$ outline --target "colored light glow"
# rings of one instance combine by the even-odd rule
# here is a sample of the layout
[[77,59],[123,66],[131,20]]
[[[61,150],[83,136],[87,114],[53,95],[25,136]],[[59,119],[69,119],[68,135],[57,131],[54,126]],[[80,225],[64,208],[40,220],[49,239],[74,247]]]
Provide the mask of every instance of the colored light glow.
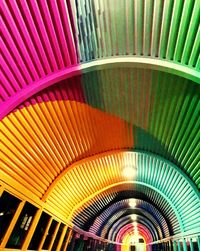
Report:
[[124,168],[123,171],[123,176],[128,179],[132,179],[131,180],[136,177],[136,169],[135,168],[131,166],[128,166]]
[[138,232],[136,233],[132,231],[128,231],[125,235],[122,242],[123,244],[128,245],[138,244],[139,243],[139,239],[143,239],[143,240],[145,244],[145,240],[143,236]]
[[136,234],[132,235],[131,236],[129,240],[129,243],[138,243],[139,241],[139,235],[134,235]]
[[130,199],[129,202],[129,206],[133,208],[135,208],[137,203],[136,204],[136,200],[134,199]]
[[[116,241],[119,242],[123,242],[121,243],[127,242],[127,238],[134,234],[134,228],[132,223],[129,223],[131,224],[126,225],[120,229],[116,237]],[[142,239],[143,237],[144,242],[147,243],[152,242],[152,238],[151,234],[147,228],[139,223],[137,223],[138,233],[139,237],[140,235]]]

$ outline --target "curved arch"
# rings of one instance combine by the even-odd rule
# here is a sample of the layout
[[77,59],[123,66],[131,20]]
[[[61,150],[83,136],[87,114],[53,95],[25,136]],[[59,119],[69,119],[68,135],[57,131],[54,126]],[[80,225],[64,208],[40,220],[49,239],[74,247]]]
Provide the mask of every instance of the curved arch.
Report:
[[[108,208],[98,217],[96,219],[92,226],[90,227],[89,232],[91,232],[99,236],[101,236],[103,232],[105,227],[106,227],[106,229],[111,226],[116,219],[120,217],[124,214],[133,213],[141,215],[143,215],[151,220],[154,224],[158,230],[159,236],[160,238],[164,238],[168,236],[169,236],[169,230],[167,224],[163,225],[165,226],[162,225],[163,223],[159,221],[157,217],[151,212],[152,214],[148,211],[139,206],[139,205],[134,208],[124,205],[124,206],[120,208],[117,207],[117,203],[112,204],[109,208]],[[96,225],[96,231],[92,231],[93,227],[93,225]],[[116,207],[116,210],[112,210],[111,207]],[[114,219],[113,217],[112,219],[112,215],[115,215]],[[158,215],[161,216],[161,214]]]
[[[111,217],[110,218],[103,227],[101,231],[100,236],[107,239],[108,236],[110,231],[114,231],[116,230],[112,227],[116,224],[115,223],[119,222],[123,219],[128,219],[132,222],[140,223],[144,222],[150,226],[154,231],[154,239],[158,240],[159,239],[163,239],[164,237],[162,234],[161,228],[159,227],[157,222],[156,221],[150,214],[146,212],[142,212],[142,210],[138,210],[137,212],[125,210],[121,210]],[[133,214],[135,217],[137,214],[137,219],[135,220],[132,219]]]
[[144,183],[142,182],[133,181],[131,182],[121,182],[113,184],[107,187],[105,187],[94,194],[93,194],[86,198],[74,207],[71,212],[69,216],[68,215],[68,220],[70,221],[75,217],[77,217],[73,215],[76,213],[76,210],[80,210],[80,208],[88,202],[93,199],[98,195],[101,194],[106,191],[114,187],[116,187],[120,185],[129,184],[135,184],[142,185],[145,187],[152,188],[150,189],[154,190],[162,196],[169,204],[173,209],[178,220],[180,225],[181,231],[184,231],[183,223],[180,215],[176,208],[167,196],[159,190],[152,186]]
[[131,199],[127,199],[125,200],[121,200],[116,202],[112,204],[104,210],[103,211],[94,221],[90,227],[89,232],[91,232],[97,235],[100,235],[100,230],[102,233],[102,229],[105,224],[107,224],[112,215],[116,215],[119,211],[124,210],[132,209],[134,212],[135,210],[144,211],[148,213],[148,214],[152,214],[159,227],[161,228],[161,232],[164,237],[163,238],[168,236],[170,235],[169,231],[169,227],[166,221],[166,220],[160,212],[151,204],[143,200],[134,199],[135,203],[135,207],[130,206],[130,203]]
[[[123,237],[128,233],[133,231],[134,233],[134,230],[133,225],[129,223],[130,224],[127,224],[120,229],[116,237],[117,242],[123,241]],[[147,228],[142,225],[139,224],[138,227],[140,231],[140,232],[145,240],[145,243],[147,243],[151,242],[152,238],[152,237]]]
[[[113,150],[115,151],[111,151],[93,155],[93,156],[82,159],[74,163],[67,168],[66,168],[60,173],[49,187],[45,194],[43,195],[42,200],[45,201],[48,197],[51,192],[59,181],[71,170],[76,167],[85,163],[86,162],[95,160],[99,158],[105,157],[109,155],[117,154],[123,152],[127,151],[125,150]],[[167,164],[173,167],[180,175],[184,177],[184,179],[188,182],[195,192],[195,193],[199,198],[200,200],[200,195],[197,188],[194,184],[184,172],[179,168],[171,162],[169,160],[165,159],[162,157],[155,154],[139,150],[135,150],[131,152],[134,152],[140,154],[144,154],[148,156],[153,158],[157,158],[160,161],[162,161]]]
[[[124,226],[132,224],[133,228],[134,227],[132,223],[128,218],[129,217],[124,217],[119,220],[120,221],[115,222],[115,223],[108,233],[108,239],[112,241],[114,241],[118,238],[117,237],[118,234],[121,228],[122,230]],[[143,228],[147,229],[147,232],[149,232],[152,239],[155,240],[155,239],[157,240],[158,238],[157,234],[155,230],[151,224],[152,223],[150,223],[146,221],[140,220],[141,221],[137,223],[137,226],[141,226],[141,228]]]
[[[125,199],[136,198],[139,200],[142,198],[149,202],[152,205],[157,208],[157,210],[162,212],[165,217],[166,218],[170,228],[170,235],[174,235],[175,233],[179,233],[180,231],[178,220],[173,210],[163,197],[150,189],[140,185],[137,185],[137,192],[130,183],[122,186],[113,188],[109,191],[103,193],[95,198],[90,204],[85,206],[85,208],[81,209],[78,214],[74,218],[73,223],[81,228],[83,228],[88,232],[88,225],[85,229],[85,224],[91,217],[94,221],[96,219],[92,215],[97,215],[105,208],[109,208],[109,206],[116,201],[116,202],[121,199]],[[156,205],[154,199],[160,201],[160,203]],[[176,225],[177,227],[173,229],[173,225]],[[92,221],[90,225],[94,222]]]
[[200,73],[187,67],[177,64],[157,59],[144,58],[134,57],[115,57],[107,59],[101,59],[79,65],[77,65],[64,69],[45,77],[44,79],[41,79],[33,85],[28,86],[24,89],[23,89],[18,93],[3,104],[1,106],[0,116],[0,120],[19,105],[32,96],[37,93],[52,85],[57,83],[62,80],[66,79],[86,73],[93,71],[98,71],[104,69],[108,69],[120,67],[124,67],[143,68],[157,70],[177,75],[188,79],[200,84]]
[[[72,177],[73,177],[79,180],[77,185],[72,189],[77,189],[80,191],[78,196],[84,192],[84,196],[81,200],[75,197],[75,206],[70,206],[69,200],[67,206],[70,207],[68,219],[72,220],[79,211],[93,199],[98,195],[107,190],[115,186],[114,184],[126,184],[126,181],[130,181],[131,177],[127,178],[123,177],[123,170],[124,166],[128,165],[136,167],[136,171],[137,175],[133,178],[132,184],[136,186],[137,191],[137,185],[143,185],[152,189],[161,194],[163,198],[165,198],[168,203],[172,205],[174,211],[175,211],[180,223],[182,232],[183,231],[191,226],[188,225],[187,217],[184,213],[191,207],[195,208],[194,214],[198,213],[199,203],[196,203],[196,199],[200,200],[198,192],[186,176],[179,169],[174,167],[171,163],[162,159],[157,156],[140,152],[124,152],[122,153],[118,152],[105,155],[102,157],[92,159],[91,161],[86,159],[82,164],[75,166],[68,172],[63,177],[58,184],[62,184],[62,188],[67,183],[70,187]],[[80,174],[84,171],[84,166],[89,168],[90,172],[89,176],[85,177],[83,182],[81,179]],[[185,197],[190,193],[194,195],[194,198],[187,202],[187,208],[184,202],[183,192]],[[47,205],[49,200],[56,200],[57,193],[55,189],[47,199]],[[92,189],[87,190],[87,196],[83,186],[79,185],[87,182],[86,186],[92,186]],[[178,189],[178,185],[182,185],[183,190]],[[104,168],[105,173],[101,173],[101,168]],[[101,183],[104,179],[108,185]],[[169,189],[173,184],[175,190]],[[108,166],[113,165],[112,169]],[[97,172],[99,177],[96,177]],[[171,196],[168,199],[167,195]],[[71,202],[74,203],[74,198]],[[80,176],[77,176],[78,172]],[[121,176],[118,176],[119,172]],[[181,193],[182,197],[179,197]]]

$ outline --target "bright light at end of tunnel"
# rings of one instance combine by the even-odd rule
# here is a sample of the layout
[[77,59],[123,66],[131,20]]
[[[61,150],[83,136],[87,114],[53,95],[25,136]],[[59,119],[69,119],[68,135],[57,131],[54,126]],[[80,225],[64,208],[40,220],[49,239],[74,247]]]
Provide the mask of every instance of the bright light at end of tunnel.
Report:
[[132,179],[131,180],[135,178],[136,176],[136,169],[135,168],[131,166],[128,166],[124,168],[123,171],[123,176],[128,179]]
[[135,236],[135,235],[131,237],[130,242],[130,243],[135,244],[133,243],[138,243],[139,242],[138,238],[139,240],[138,236]]

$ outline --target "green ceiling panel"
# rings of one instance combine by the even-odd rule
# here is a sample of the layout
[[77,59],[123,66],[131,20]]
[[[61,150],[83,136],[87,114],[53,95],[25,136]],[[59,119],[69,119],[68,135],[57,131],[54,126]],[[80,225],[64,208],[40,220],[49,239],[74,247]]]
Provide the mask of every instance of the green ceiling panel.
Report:
[[73,9],[75,20],[77,41],[80,55],[80,61],[83,62],[114,56],[120,56],[124,55],[131,56],[142,56],[171,61],[199,70],[198,58],[200,49],[199,38],[199,33],[198,29],[200,20],[200,5],[198,0],[189,0],[185,1],[177,0],[172,1],[154,0],[147,0],[143,1],[139,0],[134,1],[130,0],[123,1],[119,0],[100,0],[96,1],[90,0],[74,1]]
[[153,70],[136,69],[126,68],[128,69],[118,68],[99,71],[82,75],[82,84],[86,101],[90,105],[126,120],[133,127],[134,141],[134,148],[147,151],[153,152],[162,156],[179,166],[196,184],[199,188],[200,184],[199,172],[200,166],[200,156],[199,158],[200,149],[200,86],[193,82],[177,76]]

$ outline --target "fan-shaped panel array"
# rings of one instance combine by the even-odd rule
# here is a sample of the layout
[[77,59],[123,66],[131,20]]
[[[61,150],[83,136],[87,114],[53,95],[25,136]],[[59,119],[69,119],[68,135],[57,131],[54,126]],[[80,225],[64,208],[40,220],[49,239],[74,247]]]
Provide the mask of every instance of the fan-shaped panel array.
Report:
[[200,7],[198,1],[164,1],[160,0],[152,1],[128,0],[124,1],[116,0],[99,0],[97,1],[87,0],[81,1],[74,1],[74,11],[76,14],[75,22],[77,29],[77,37],[81,62],[102,58],[121,55],[128,56],[139,56],[157,58],[164,60],[173,61],[179,64],[186,65],[191,68],[200,69],[199,47],[200,33]]
[[[200,102],[200,89],[198,85],[188,80],[168,74],[151,70],[129,69],[113,69],[90,73],[61,82],[35,95],[19,106],[16,110],[1,121],[2,140],[6,151],[4,163],[10,163],[6,167],[7,172],[21,166],[20,175],[20,184],[28,172],[35,182],[28,181],[25,186],[39,186],[34,191],[40,198],[45,193],[49,186],[64,169],[75,161],[98,153],[116,149],[122,149],[133,148],[156,153],[173,162],[185,171],[198,187],[200,186],[199,163],[199,155]],[[37,165],[46,170],[47,176],[42,175],[42,171]],[[30,166],[28,170],[24,163]],[[13,172],[14,179],[18,180]]]
[[[59,181],[47,198],[46,203],[56,211],[66,215],[69,220],[75,218],[76,224],[81,223],[81,216],[84,220],[84,214],[81,213],[79,217],[77,217],[77,212],[81,212],[84,207],[89,207],[93,201],[100,199],[94,196],[96,196],[107,190],[120,184],[132,182],[132,190],[141,191],[141,185],[145,187],[144,192],[153,202],[155,204],[162,208],[162,211],[170,211],[170,207],[172,207],[180,224],[181,231],[188,231],[196,227],[198,227],[199,223],[196,217],[200,210],[199,196],[197,190],[194,193],[195,190],[190,181],[176,168],[169,163],[166,163],[154,156],[148,155],[143,153],[121,152],[117,153],[109,154],[105,155],[105,156],[86,161],[75,166],[67,172]],[[132,171],[128,177],[124,176],[123,171],[128,165]],[[90,213],[85,214],[88,219],[91,217],[92,211],[92,207]],[[163,197],[166,201],[166,206],[163,205]],[[156,197],[155,193],[160,194],[160,200],[158,195]],[[154,196],[151,195],[153,190]],[[76,180],[76,184],[74,184],[74,180]],[[149,188],[152,192],[148,191]],[[176,225],[174,221],[174,226]]]
[[37,83],[37,81],[49,75],[72,65],[77,64],[77,58],[74,38],[73,35],[73,24],[71,24],[72,14],[69,2],[64,0],[58,1],[28,1],[24,0],[20,1],[11,1],[3,0],[0,5],[1,9],[1,23],[2,37],[1,41],[2,55],[1,53],[2,71],[1,99],[3,102],[29,86]]
[[[164,215],[167,222],[171,231],[170,234],[181,232],[180,228],[179,217],[176,211],[160,193],[149,187],[139,184],[133,184],[133,182],[127,182],[113,186],[105,191],[95,196],[86,203],[82,205],[75,216],[73,221],[75,225],[77,225],[86,230],[88,230],[95,220],[98,219],[98,215],[102,213],[105,209],[120,200],[125,199],[135,198],[140,199],[144,199],[158,209]],[[162,223],[163,229],[167,225],[162,222]],[[98,227],[101,227],[101,222],[98,222]],[[159,206],[157,202],[158,202],[159,200]],[[150,210],[149,209],[144,210]]]
[[[126,200],[121,200],[112,204],[104,209],[103,209],[101,214],[97,214],[95,219],[91,226],[90,225],[89,232],[95,233],[94,234],[102,236],[103,232],[104,233],[104,237],[107,233],[107,229],[112,226],[113,222],[109,220],[111,219],[111,217],[120,211],[121,213],[122,209],[125,212],[129,211],[131,213],[143,211],[147,213],[148,213],[149,216],[153,217],[156,222],[156,228],[159,229],[160,238],[161,239],[170,236],[169,227],[165,219],[158,209],[156,208],[151,204],[143,200],[135,199],[124,199]],[[108,224],[110,221],[110,227]]]
[[0,92],[0,98],[2,102],[8,101],[9,106],[3,106],[3,116],[10,111],[9,105],[18,97],[23,96],[21,102],[26,98],[21,94],[28,89],[30,93],[37,87],[40,81],[45,81],[45,78],[56,75],[66,69],[76,66],[79,68],[78,64],[84,62],[117,56],[133,56],[142,57],[145,63],[145,58],[150,57],[173,62],[176,64],[183,65],[198,72],[200,68],[199,46],[200,34],[200,12],[198,0],[180,1],[130,1],[131,0],[121,1],[111,0],[107,1],[101,0],[95,1],[91,0],[77,1],[73,0],[69,1],[62,0],[56,1],[52,0],[46,1],[14,1],[2,0],[0,6],[2,15],[1,16],[2,31],[1,44],[1,53],[2,82]]
[[[0,4],[1,14],[1,63],[0,108],[1,168],[1,177],[6,184],[25,194],[28,199],[48,210],[63,221],[114,241],[129,240],[129,236],[135,232],[128,209],[122,209],[107,221],[109,210],[121,200],[137,199],[140,211],[138,218],[138,229],[147,242],[182,232],[193,232],[199,230],[200,204],[198,188],[200,188],[200,164],[199,160],[200,146],[200,74],[200,5],[198,0],[179,1],[101,0],[58,0],[18,1],[2,0]],[[122,59],[130,64],[113,66],[110,61]],[[124,173],[125,168],[132,168],[132,176],[127,177]],[[133,60],[139,59],[140,64],[132,64]],[[155,67],[151,67],[148,60],[150,60]],[[148,213],[156,217],[151,218]]]

